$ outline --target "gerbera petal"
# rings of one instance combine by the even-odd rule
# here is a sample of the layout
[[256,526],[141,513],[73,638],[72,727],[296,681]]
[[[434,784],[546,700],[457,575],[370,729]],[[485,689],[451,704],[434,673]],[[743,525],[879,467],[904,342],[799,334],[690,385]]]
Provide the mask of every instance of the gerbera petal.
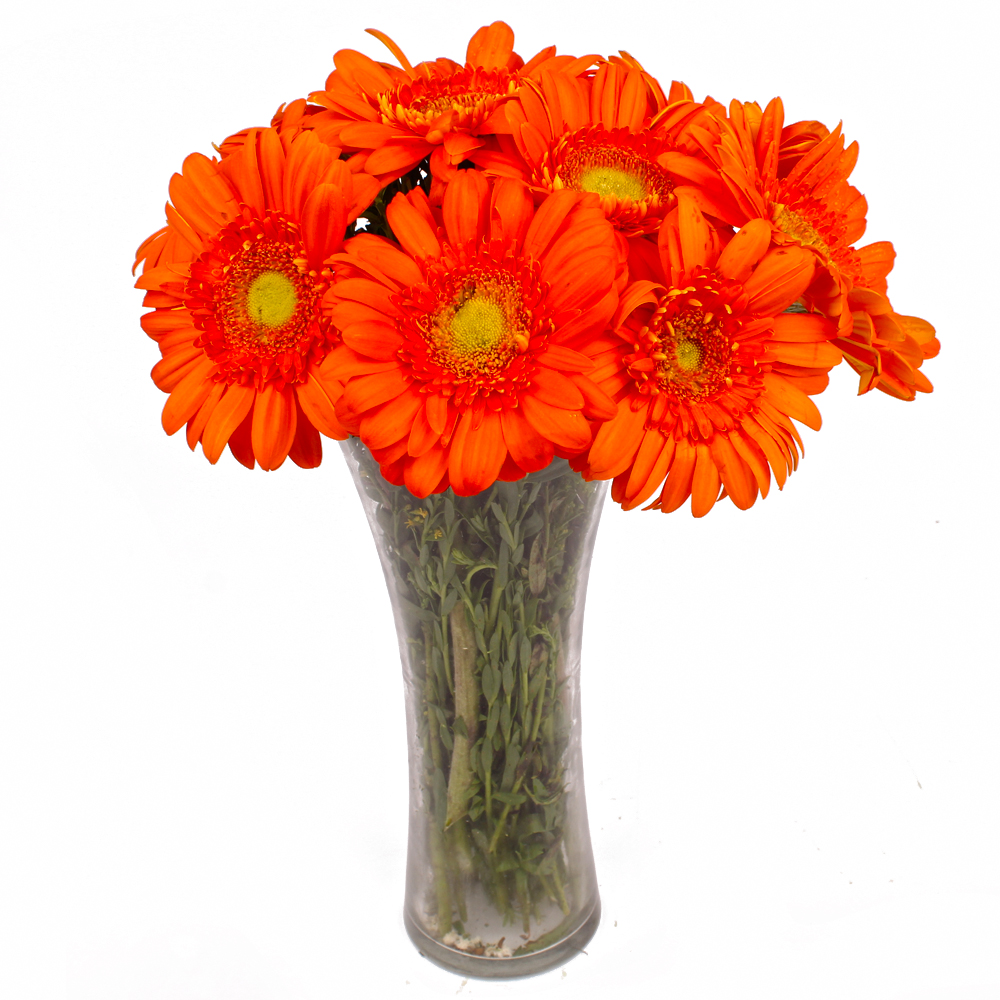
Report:
[[526,185],[519,181],[507,178],[496,181],[493,189],[491,207],[491,238],[506,241],[516,245],[523,241],[533,214],[533,201]]
[[712,244],[711,229],[697,205],[692,199],[683,196],[678,198],[677,215],[681,258],[685,272],[706,265]]
[[376,148],[381,146],[400,135],[399,130],[385,124],[374,122],[359,122],[347,126],[340,131],[340,139],[345,145],[361,148]]
[[628,401],[623,400],[615,417],[602,425],[598,429],[587,457],[588,465],[592,477],[603,480],[613,478],[629,468],[642,441],[648,410],[648,401],[634,409]]
[[772,229],[769,223],[762,219],[753,219],[746,223],[727,245],[720,255],[716,267],[719,273],[729,279],[743,283],[747,280],[753,269],[761,259],[770,245]]
[[524,395],[521,400],[525,417],[535,430],[550,441],[568,451],[582,451],[590,445],[592,438],[591,430],[584,417],[578,412],[550,406],[529,395]]
[[252,431],[252,411],[248,411],[247,415],[229,437],[228,445],[233,456],[248,469],[254,469],[255,463],[251,437]]
[[285,153],[277,131],[273,128],[262,130],[258,136],[262,187],[265,207],[280,212],[284,211],[283,193],[282,188]]
[[211,359],[205,357],[190,370],[172,391],[164,406],[161,419],[163,428],[168,435],[172,435],[191,419],[210,394],[214,384],[209,377],[215,366]]
[[336,416],[335,403],[344,390],[340,382],[321,378],[318,374],[313,373],[305,380],[296,385],[296,396],[302,412],[308,421],[326,436],[339,440],[344,440],[349,436],[348,432],[340,423]]
[[407,461],[404,466],[404,481],[407,488],[415,497],[424,498],[437,490],[442,479],[448,469],[449,455],[447,450],[438,445]]
[[319,467],[322,460],[322,445],[319,432],[304,416],[301,410],[297,414],[295,435],[287,456],[299,467],[307,469]]
[[497,69],[506,68],[513,52],[514,34],[508,25],[500,20],[479,29],[468,43],[466,62],[484,69]]
[[765,255],[749,279],[743,285],[750,297],[749,308],[760,314],[777,315],[798,299],[810,284],[815,268],[815,255],[800,247],[790,246],[774,249]]
[[393,281],[402,286],[418,285],[423,279],[423,275],[419,267],[413,259],[383,237],[365,233],[360,233],[345,243],[346,254],[352,257],[357,257],[371,264]]
[[220,401],[216,406],[201,436],[203,453],[212,464],[216,463],[231,436],[247,417],[253,405],[256,393],[252,387],[237,385],[229,385]]
[[368,410],[360,419],[358,435],[367,446],[373,450],[387,448],[408,437],[411,429],[411,422],[422,407],[422,399],[412,394],[402,394],[378,407]]
[[769,373],[762,377],[769,398],[782,412],[817,431],[821,428],[821,416],[816,406],[808,395],[793,386],[783,377]]
[[293,139],[286,161],[282,182],[282,200],[289,215],[295,219],[301,218],[302,209],[311,191],[319,184],[325,181],[335,157],[330,148],[324,144],[311,132],[304,132]]
[[702,517],[710,511],[718,498],[720,490],[720,472],[714,460],[712,451],[706,443],[700,442],[695,446],[696,454],[695,464],[691,484],[691,498],[692,514],[696,517]]
[[481,492],[495,482],[507,454],[499,415],[492,412],[484,414],[481,424],[473,429],[473,414],[469,412],[460,417],[451,440],[448,461],[448,476],[455,493],[462,496],[474,495]]
[[682,439],[676,443],[669,471],[662,490],[655,505],[662,513],[669,513],[679,508],[691,494],[692,482],[697,455],[695,446]]
[[621,502],[624,510],[631,510],[645,502],[661,484],[668,470],[674,450],[674,442],[672,438],[666,437],[655,427],[645,431],[630,469]]
[[384,68],[367,56],[354,50],[344,49],[334,53],[334,63],[336,68],[366,93],[376,95],[391,88],[393,81]]
[[536,431],[523,415],[519,407],[501,411],[501,423],[505,444],[514,460],[527,473],[534,472],[546,467],[553,459],[553,445]]
[[536,360],[539,364],[562,371],[582,373],[591,371],[594,367],[593,359],[579,352],[559,344],[554,344],[550,342],[544,352],[537,356]]
[[260,130],[252,129],[248,131],[248,138],[238,149],[221,161],[220,168],[234,186],[240,201],[251,207],[258,215],[263,214],[266,207],[256,147],[256,133]]
[[[331,296],[334,302],[340,303],[344,300],[356,301],[372,307],[387,316],[392,316],[397,311],[393,301],[393,295],[398,289],[391,288],[381,281],[373,281],[366,277],[341,277],[337,282]],[[346,322],[342,324],[342,329],[350,324]],[[365,322],[360,319],[354,322]]]
[[407,139],[398,139],[375,150],[368,158],[365,165],[366,172],[375,175],[399,175],[411,169],[423,160],[434,147],[425,140],[405,138]]
[[606,421],[611,419],[616,415],[618,407],[615,401],[595,383],[586,376],[572,373],[569,377],[584,398],[583,413],[588,419]]
[[409,383],[397,368],[375,374],[356,376],[347,383],[344,393],[337,402],[336,409],[338,417],[341,421],[355,421],[366,411],[400,395],[407,387]]
[[258,392],[254,402],[251,431],[251,439],[256,462],[266,471],[276,470],[285,460],[294,440],[297,422],[297,411],[294,391],[289,388],[279,389],[271,383]]
[[427,394],[425,404],[426,414],[428,422],[436,434],[444,436],[449,420],[449,413],[448,402],[445,397],[435,394]]
[[488,221],[489,186],[484,175],[475,170],[462,170],[456,179],[449,184],[442,205],[444,222],[449,242],[456,247],[472,242],[478,244],[484,237]]
[[770,468],[766,457],[762,450],[748,434],[743,433],[742,428],[733,432],[729,436],[729,440],[735,450],[753,475],[761,495],[766,498],[770,484]]
[[726,434],[719,433],[714,435],[709,447],[713,464],[729,496],[739,509],[748,509],[755,502],[757,494],[757,482],[750,469],[744,462]]
[[387,220],[394,234],[408,254],[415,258],[438,258],[441,253],[441,246],[432,228],[410,203],[402,193],[395,196],[386,211]]
[[528,228],[524,244],[524,253],[538,260],[542,259],[547,248],[557,234],[564,221],[579,199],[577,192],[566,189],[554,192],[547,197],[535,214]]
[[315,270],[320,270],[329,256],[336,252],[342,242],[347,222],[348,206],[344,191],[338,186],[331,184],[319,184],[308,196],[303,206],[301,224],[303,239],[310,265]]
[[396,328],[384,323],[376,323],[371,321],[349,325],[342,330],[343,342],[358,353],[377,360],[392,360],[405,341]]
[[172,392],[189,373],[205,359],[203,348],[195,348],[192,341],[190,345],[181,347],[166,354],[152,369],[151,376],[157,387],[166,392]]
[[226,389],[225,383],[216,382],[209,395],[193,417],[188,421],[186,435],[189,448],[194,451],[198,442],[211,415]]
[[539,366],[533,375],[534,396],[541,402],[566,409],[579,410],[583,408],[585,400],[583,394],[571,380],[558,372],[548,368]]
[[408,435],[407,452],[412,457],[417,458],[423,455],[440,441],[440,432],[435,431],[428,420],[426,407],[422,399],[418,399],[418,406],[412,420]]

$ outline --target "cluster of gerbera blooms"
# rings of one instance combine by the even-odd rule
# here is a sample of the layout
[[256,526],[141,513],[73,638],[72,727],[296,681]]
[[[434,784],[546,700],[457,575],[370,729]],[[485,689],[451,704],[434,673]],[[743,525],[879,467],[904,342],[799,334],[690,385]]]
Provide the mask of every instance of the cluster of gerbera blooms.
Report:
[[827,386],[829,370],[844,359],[860,376],[860,392],[877,389],[907,401],[932,388],[919,367],[939,349],[930,323],[895,312],[886,292],[895,252],[887,241],[856,247],[865,230],[866,199],[848,182],[859,148],[815,120],[784,125],[782,103],[698,102],[681,82],[665,90],[632,56],[560,56],[552,46],[526,61],[515,53],[512,29],[498,21],[474,33],[463,64],[444,58],[412,65],[392,40],[375,30],[400,65],[341,50],[323,89],[281,107],[268,127],[245,129],[216,146],[218,157],[191,154],[170,183],[165,226],[139,247],[144,329],[161,347],[153,381],[168,394],[161,422],[169,435],[181,430],[214,464],[227,445],[241,464],[273,471],[287,459],[309,469],[322,461],[322,438],[361,437],[387,479],[420,497],[446,490],[473,496],[498,480],[515,481],[563,457],[587,480],[613,480],[612,495],[623,506],[675,510],[688,499],[699,517],[725,495],[744,510],[796,468],[803,446],[795,421],[819,430],[820,416],[812,398]]

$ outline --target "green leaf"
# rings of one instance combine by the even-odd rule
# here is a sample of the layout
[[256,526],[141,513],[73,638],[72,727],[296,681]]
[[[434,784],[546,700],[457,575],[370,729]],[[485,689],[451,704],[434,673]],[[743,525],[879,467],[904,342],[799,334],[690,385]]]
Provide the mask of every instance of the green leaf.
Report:
[[516,771],[521,758],[518,746],[514,743],[510,743],[507,747],[503,777],[501,783],[501,788],[508,791],[512,788],[515,780]]
[[504,804],[514,807],[524,804],[527,800],[527,796],[522,793],[507,792],[498,790],[493,792],[493,798]]
[[493,702],[490,707],[487,719],[486,736],[491,742],[496,731],[499,718],[500,706],[500,702]]
[[452,752],[454,747],[453,740],[450,730],[446,725],[442,724],[440,727],[440,735],[441,741],[446,750],[450,753]]
[[502,674],[502,681],[505,694],[509,699],[514,689],[514,674],[510,661],[504,663]]
[[480,753],[484,779],[486,774],[491,773],[494,757],[494,748],[492,742],[492,734],[483,739],[483,741]]
[[401,611],[406,615],[415,620],[427,622],[433,622],[436,618],[430,611],[420,607],[407,599],[401,595],[398,595],[398,600]]
[[507,586],[510,554],[510,548],[505,540],[500,546],[493,585],[495,589],[503,590]]
[[537,596],[543,593],[547,579],[545,549],[542,543],[542,536],[537,534],[532,544],[529,562],[528,578],[530,589],[533,595]]
[[531,537],[536,534],[544,526],[544,521],[540,513],[533,511],[530,515],[523,520],[521,528],[521,536],[526,539]]
[[500,728],[503,735],[505,744],[510,743],[511,721],[512,723],[510,706],[508,701],[501,702],[500,715]]
[[483,666],[482,677],[482,689],[488,703],[491,707],[496,700],[499,693],[501,682],[501,675],[499,670],[488,662]]

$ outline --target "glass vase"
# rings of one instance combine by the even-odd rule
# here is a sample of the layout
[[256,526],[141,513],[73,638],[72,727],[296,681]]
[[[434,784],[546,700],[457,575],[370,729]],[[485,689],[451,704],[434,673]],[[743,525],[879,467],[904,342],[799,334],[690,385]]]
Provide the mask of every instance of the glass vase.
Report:
[[341,443],[375,539],[393,608],[404,677],[410,779],[408,848],[404,924],[419,952],[438,964],[468,977],[507,978],[534,974],[564,963],[582,950],[599,925],[600,905],[587,817],[582,766],[580,700],[580,647],[587,579],[606,483],[586,483],[561,460],[515,483],[499,482],[479,496],[461,497],[449,491],[421,499],[385,481],[366,447],[354,438]]

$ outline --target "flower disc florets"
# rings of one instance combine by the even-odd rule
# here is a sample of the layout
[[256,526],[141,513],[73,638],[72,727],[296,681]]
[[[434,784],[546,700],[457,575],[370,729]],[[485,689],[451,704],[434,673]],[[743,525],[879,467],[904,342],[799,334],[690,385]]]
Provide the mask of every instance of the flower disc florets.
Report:
[[248,215],[222,230],[192,265],[186,304],[201,335],[195,342],[216,364],[216,380],[260,388],[273,381],[280,387],[302,381],[310,360],[318,363],[330,348],[329,324],[320,313],[319,302],[328,282],[308,272],[297,225],[269,211],[262,220]]
[[609,219],[625,232],[632,233],[652,232],[657,228],[663,216],[676,202],[671,196],[675,184],[657,161],[657,156],[674,149],[670,141],[627,129],[608,130],[600,126],[590,126],[562,136],[553,148],[550,164],[544,164],[534,180],[551,191],[566,187],[582,192],[597,194]]
[[369,101],[379,112],[383,123],[400,126],[432,141],[440,141],[440,136],[434,133],[444,130],[475,132],[497,108],[514,93],[518,85],[518,77],[505,69],[487,70],[467,65],[445,75],[429,75],[397,83],[389,90],[369,97]]
[[864,283],[860,259],[857,252],[849,243],[847,234],[849,221],[844,213],[833,210],[830,206],[802,191],[800,187],[779,182],[771,222],[786,240],[778,237],[775,242],[795,242],[816,252],[822,259],[855,284]]
[[516,258],[498,244],[471,252],[444,245],[442,259],[427,263],[426,284],[409,290],[399,302],[403,315],[400,326],[406,342],[399,355],[413,377],[452,397],[452,402],[463,409],[481,396],[493,410],[510,407],[531,376],[531,355],[544,348],[546,336],[553,328],[543,306],[546,287],[540,280],[538,263],[528,258]]
[[636,335],[636,352],[623,358],[630,376],[635,380],[637,392],[645,396],[663,396],[650,411],[651,422],[666,429],[676,426],[679,433],[686,434],[707,422],[721,428],[732,426],[731,418],[747,411],[763,390],[762,375],[770,368],[758,362],[764,350],[758,337],[739,338],[744,325],[741,313],[747,298],[740,284],[700,268],[683,288],[664,289],[657,294],[658,305]]

